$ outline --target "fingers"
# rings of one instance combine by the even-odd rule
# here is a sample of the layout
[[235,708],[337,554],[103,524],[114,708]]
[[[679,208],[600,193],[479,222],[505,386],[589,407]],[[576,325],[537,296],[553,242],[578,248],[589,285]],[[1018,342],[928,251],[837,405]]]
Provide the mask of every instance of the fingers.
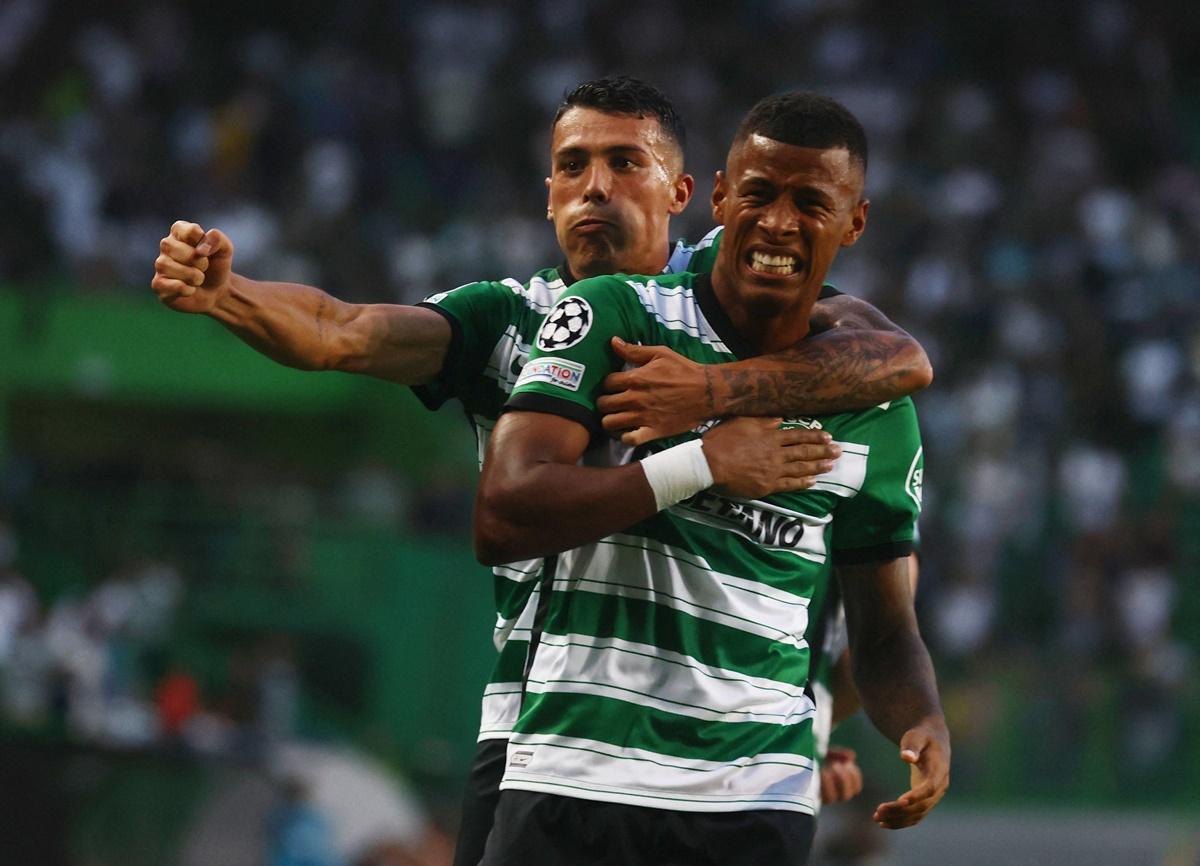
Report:
[[211,229],[203,234],[202,240],[196,246],[197,253],[206,256],[221,258],[231,257],[234,251],[232,242],[224,233],[217,229]]
[[[198,286],[203,283],[205,276],[204,269],[183,263],[164,253],[159,255],[155,262],[155,276],[161,276],[183,282],[193,286]],[[203,260],[203,264],[207,265],[207,260]]]
[[821,789],[822,801],[826,803],[842,802],[855,796],[862,791],[862,773],[856,762],[854,752],[831,747],[821,767]]
[[827,461],[832,465],[841,455],[841,450],[839,446],[833,443],[823,444],[790,444],[782,442],[785,459],[793,461]]
[[642,419],[639,414],[632,412],[618,412],[602,416],[601,423],[604,431],[612,437],[640,427]]
[[637,447],[660,438],[667,434],[655,428],[647,426],[643,426],[627,431],[621,435],[621,440],[622,444],[628,447]]
[[897,829],[914,825],[920,821],[944,796],[949,780],[949,755],[947,750],[923,728],[913,728],[901,738],[900,758],[912,766],[912,788],[894,801],[882,804],[876,809],[874,820],[887,829]]
[[888,829],[899,829],[915,825],[928,814],[941,798],[934,783],[930,781],[921,784],[907,792],[896,800],[878,806],[873,817],[879,825]]
[[620,391],[624,393],[610,393],[600,396],[597,400],[596,405],[597,411],[605,415],[612,413],[622,412],[637,408],[637,401],[634,396],[623,387],[619,386],[614,387],[609,384],[614,377],[624,374],[610,374],[604,381],[604,387],[611,391]]
[[668,348],[660,346],[646,346],[627,342],[615,335],[611,340],[611,344],[616,355],[627,362],[642,365],[656,357],[665,354],[673,354]]
[[[837,460],[841,455],[841,448],[835,443],[828,441],[814,443],[810,440],[816,437],[806,437],[806,441],[795,444],[789,444],[795,440],[785,435],[796,431],[781,431],[781,439],[784,444],[782,456],[784,461],[786,473],[797,477],[822,475],[833,471]],[[815,431],[802,431],[809,434]]]
[[170,237],[194,247],[204,238],[204,231],[198,224],[185,221],[177,221],[171,225]]
[[[804,445],[804,444],[825,446],[833,444],[831,435],[827,432],[822,430],[812,430],[801,428],[786,428],[778,430],[778,438],[783,444],[792,445]],[[840,446],[835,445],[838,449],[840,455]]]
[[180,280],[166,277],[156,274],[151,283],[151,287],[162,302],[169,303],[181,297],[190,297],[195,293],[196,287]]

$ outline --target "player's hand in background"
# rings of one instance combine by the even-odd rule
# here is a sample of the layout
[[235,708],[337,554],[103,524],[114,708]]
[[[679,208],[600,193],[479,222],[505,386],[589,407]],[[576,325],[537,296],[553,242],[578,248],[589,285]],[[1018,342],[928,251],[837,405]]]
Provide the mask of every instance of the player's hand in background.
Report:
[[841,802],[851,799],[861,792],[863,785],[863,777],[856,760],[856,754],[852,749],[830,746],[820,765],[821,799],[826,804]]
[[781,418],[738,417],[721,422],[702,436],[703,450],[717,489],[726,495],[754,499],[774,493],[802,490],[813,486],[816,476],[831,471],[842,450],[825,431],[800,428],[780,428]]
[[608,393],[597,400],[597,409],[603,414],[602,425],[609,435],[620,436],[623,444],[634,447],[656,439],[683,433],[714,417],[711,397],[707,392],[707,377],[705,366],[689,359],[664,346],[645,346],[628,343],[615,336],[611,342],[615,354],[626,363],[636,365],[633,369],[610,374],[603,382]]
[[878,806],[874,814],[875,822],[886,829],[898,829],[916,825],[943,797],[949,785],[950,751],[948,733],[943,726],[932,727],[918,726],[906,732],[900,743],[900,758],[910,765],[910,790],[896,800]]
[[211,311],[229,289],[229,284],[234,246],[224,233],[216,229],[205,230],[197,224],[178,220],[172,226],[169,234],[160,241],[160,253],[155,262],[155,273],[150,285],[161,301],[172,309],[182,312],[205,313]]

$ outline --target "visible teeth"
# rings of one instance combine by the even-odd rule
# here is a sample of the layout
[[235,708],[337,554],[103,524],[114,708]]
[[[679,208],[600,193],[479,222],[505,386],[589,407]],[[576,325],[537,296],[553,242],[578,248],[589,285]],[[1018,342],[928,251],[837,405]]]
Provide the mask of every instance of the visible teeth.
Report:
[[751,261],[754,268],[765,272],[777,274],[789,274],[794,272],[796,261],[795,257],[783,255],[770,255],[756,251],[751,254]]

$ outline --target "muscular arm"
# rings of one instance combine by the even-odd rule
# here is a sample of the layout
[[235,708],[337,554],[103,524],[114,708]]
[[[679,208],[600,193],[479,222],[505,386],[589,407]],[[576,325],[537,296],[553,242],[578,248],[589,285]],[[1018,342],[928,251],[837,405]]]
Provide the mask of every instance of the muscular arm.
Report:
[[403,384],[423,384],[440,372],[452,337],[449,325],[441,315],[421,307],[381,304],[366,305],[345,303],[316,288],[297,284],[257,281],[231,273],[227,289],[208,313],[254,349],[282,364],[306,370],[333,370],[367,374]]
[[[557,415],[528,411],[510,411],[501,416],[489,441],[475,507],[474,532],[476,557],[484,564],[493,565],[561,552],[612,535],[658,512],[656,499],[639,462],[607,468],[577,465],[592,436],[582,424]],[[817,474],[828,471],[839,452],[823,431],[780,429],[779,419],[739,418],[706,432],[702,445],[714,482],[731,495],[753,498],[775,492],[808,488]]]
[[905,396],[927,387],[932,381],[932,367],[921,345],[869,303],[847,295],[838,295],[815,304],[811,322],[815,334],[795,347],[770,356],[711,367],[710,380],[711,398],[716,417],[746,414],[811,415],[862,409]]
[[493,565],[556,553],[615,533],[657,512],[654,496],[639,463],[610,468],[576,466],[590,439],[589,431],[579,423],[554,415],[535,412],[508,412],[500,418],[488,443],[474,513],[475,554],[482,564]]
[[904,559],[841,567],[838,572],[846,613],[855,683],[866,711],[877,728],[901,747],[901,758],[911,764],[912,787],[896,801],[880,805],[875,816],[878,823],[895,828],[914,825],[942,798],[949,781],[950,744],[948,732],[939,701],[932,663],[917,627]]
[[815,334],[783,352],[720,365],[696,365],[664,347],[614,346],[621,357],[638,368],[608,376],[598,408],[605,414],[604,427],[611,434],[621,433],[626,444],[635,445],[687,430],[707,418],[740,415],[812,415],[861,409],[912,394],[932,382],[932,367],[920,344],[869,303],[844,294],[817,303],[811,320]]
[[386,304],[360,305],[345,303],[316,288],[298,284],[250,280],[232,271],[233,243],[219,230],[204,231],[199,225],[178,220],[161,242],[151,286],[162,302],[176,311],[207,314],[219,321],[251,347],[282,364],[306,370],[336,370],[366,374],[405,384],[425,384],[441,370],[451,339],[450,325],[438,314],[424,308]]

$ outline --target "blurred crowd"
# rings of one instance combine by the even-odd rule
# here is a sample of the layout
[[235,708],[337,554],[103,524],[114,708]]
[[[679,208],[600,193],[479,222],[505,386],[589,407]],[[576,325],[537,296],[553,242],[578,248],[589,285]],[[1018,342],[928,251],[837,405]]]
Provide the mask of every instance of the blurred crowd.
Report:
[[[918,400],[927,452],[921,614],[942,669],[952,728],[984,755],[1004,714],[997,682],[1026,695],[1021,717],[1053,763],[1080,746],[1083,720],[1112,714],[1134,779],[1157,774],[1179,753],[1199,645],[1184,616],[1200,586],[1200,17],[1182,3],[1110,0],[892,4],[867,0],[770,0],[725,4],[606,4],[587,0],[211,4],[105,3],[9,0],[0,11],[0,259],[0,282],[38,288],[51,280],[86,290],[144,294],[159,239],[177,217],[224,229],[235,240],[238,269],[251,275],[314,283],[348,299],[409,302],[474,278],[518,276],[559,259],[543,215],[548,122],[565,87],[616,70],[654,81],[676,100],[688,124],[688,165],[698,178],[697,198],[677,229],[693,239],[707,231],[709,179],[741,114],[761,95],[803,86],[839,97],[861,117],[870,135],[870,229],[835,272],[839,287],[875,302],[922,341],[935,364],[936,384]],[[347,495],[398,509],[391,482],[366,469]]]
[[[13,736],[51,737],[96,755],[170,755],[225,763],[240,770],[219,775],[199,801],[179,844],[179,862],[194,866],[237,866],[442,866],[450,861],[450,838],[431,821],[425,805],[391,769],[348,744],[303,739],[299,708],[303,686],[289,638],[284,632],[263,631],[245,647],[219,647],[223,672],[208,681],[177,650],[189,637],[180,614],[188,593],[180,570],[166,560],[130,562],[80,595],[70,591],[49,602],[14,566],[20,546],[12,525],[0,519],[0,743]],[[13,840],[0,833],[0,847],[7,851]]]

